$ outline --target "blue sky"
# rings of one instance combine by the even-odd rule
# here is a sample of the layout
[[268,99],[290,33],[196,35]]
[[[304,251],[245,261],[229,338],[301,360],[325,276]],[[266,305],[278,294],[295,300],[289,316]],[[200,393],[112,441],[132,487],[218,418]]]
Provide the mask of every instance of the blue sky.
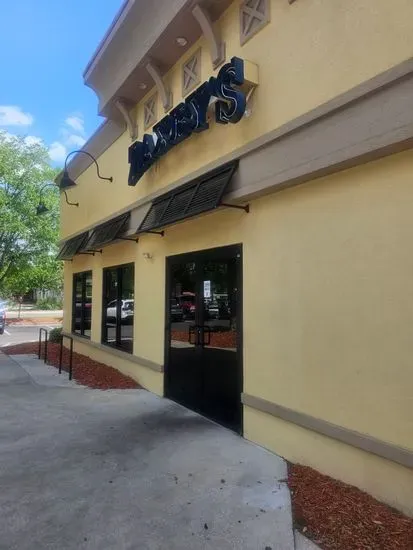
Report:
[[97,98],[93,91],[83,84],[82,73],[101,39],[122,4],[122,0],[0,0],[0,131],[27,136],[29,140],[42,139],[48,149],[53,165],[62,165],[67,152],[80,147],[102,121],[97,114]]

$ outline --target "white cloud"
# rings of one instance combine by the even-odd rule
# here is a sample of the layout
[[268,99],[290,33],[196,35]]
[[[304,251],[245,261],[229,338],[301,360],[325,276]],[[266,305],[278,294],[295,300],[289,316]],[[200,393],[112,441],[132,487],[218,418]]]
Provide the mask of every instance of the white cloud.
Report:
[[34,120],[33,116],[30,114],[22,111],[21,107],[17,106],[5,105],[0,105],[0,126],[29,126],[33,124]]
[[49,150],[49,156],[52,161],[62,163],[65,161],[67,154],[67,150],[65,146],[65,145],[58,141],[51,143]]
[[43,144],[43,140],[40,137],[29,135],[24,138],[25,143],[29,146],[34,145],[41,145]]
[[69,146],[82,147],[86,141],[87,140],[83,137],[75,134],[70,134],[69,136],[68,134],[66,141],[66,145]]
[[73,115],[66,118],[65,123],[68,126],[73,130],[78,133],[83,134],[85,133],[84,126],[84,120],[82,115],[78,114],[79,115]]
[[49,148],[49,156],[51,160],[57,163],[62,163],[66,160],[67,153],[74,149],[82,148],[86,141],[85,137],[84,122],[84,117],[79,111],[68,116],[58,131],[59,137],[56,141],[51,144]]

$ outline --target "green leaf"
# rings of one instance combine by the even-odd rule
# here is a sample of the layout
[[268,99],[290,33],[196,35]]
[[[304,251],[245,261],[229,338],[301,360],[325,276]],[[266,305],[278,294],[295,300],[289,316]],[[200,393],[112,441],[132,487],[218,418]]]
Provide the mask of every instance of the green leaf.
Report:
[[[0,131],[0,296],[22,294],[32,289],[59,290],[62,286],[62,263],[55,260],[59,237],[59,189],[52,185],[58,171],[50,166],[47,149],[39,144],[28,145],[23,137],[15,137]],[[36,209],[41,199],[50,211],[42,216],[37,216]]]

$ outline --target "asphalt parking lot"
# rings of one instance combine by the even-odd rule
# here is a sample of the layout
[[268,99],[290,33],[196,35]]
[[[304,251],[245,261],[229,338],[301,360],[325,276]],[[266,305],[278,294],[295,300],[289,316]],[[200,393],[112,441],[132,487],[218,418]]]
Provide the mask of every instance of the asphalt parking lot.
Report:
[[38,341],[39,335],[39,330],[42,326],[48,330],[59,326],[61,325],[43,325],[39,326],[7,326],[3,335],[0,335],[0,348],[11,345],[15,345],[21,343],[31,342]]

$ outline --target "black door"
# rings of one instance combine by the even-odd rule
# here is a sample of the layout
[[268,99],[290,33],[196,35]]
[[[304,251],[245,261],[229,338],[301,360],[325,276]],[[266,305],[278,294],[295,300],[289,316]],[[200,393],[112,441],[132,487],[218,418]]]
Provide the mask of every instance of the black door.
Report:
[[242,410],[241,403],[242,381],[242,354],[241,337],[242,333],[241,288],[242,267],[241,246],[233,246],[172,257],[167,260],[167,291],[166,362],[165,392],[168,397],[240,433],[242,429]]

